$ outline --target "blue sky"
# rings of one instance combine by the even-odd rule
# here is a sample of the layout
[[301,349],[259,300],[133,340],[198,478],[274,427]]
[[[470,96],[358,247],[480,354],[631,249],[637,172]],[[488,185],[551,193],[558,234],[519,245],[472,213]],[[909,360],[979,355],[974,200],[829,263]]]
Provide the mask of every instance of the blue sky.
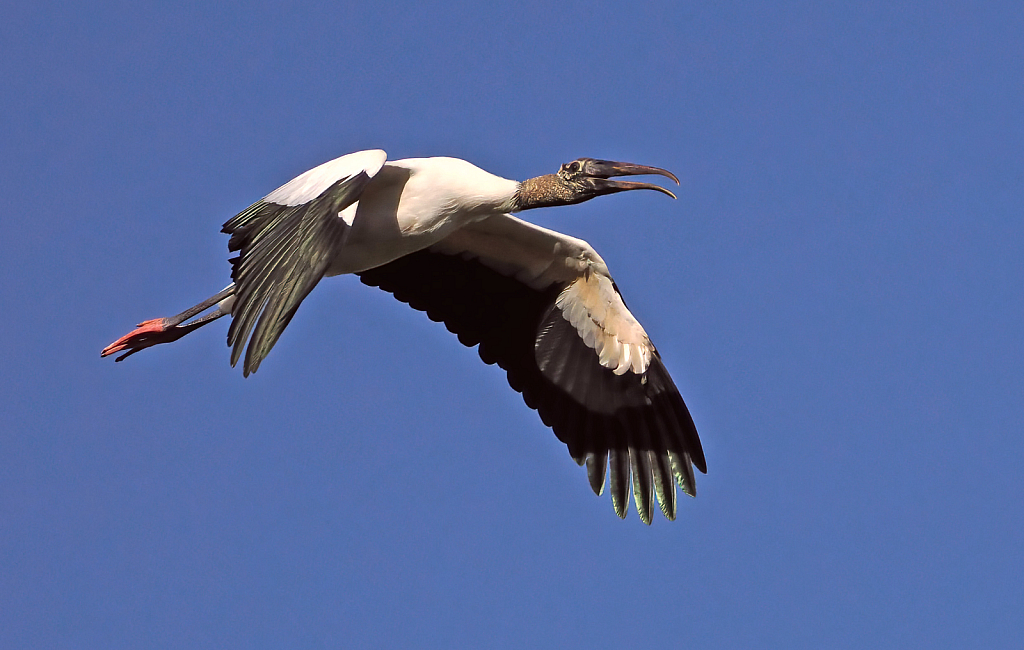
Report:
[[[5,197],[0,254],[3,362],[0,380],[0,646],[6,648],[335,647],[1012,647],[1024,632],[1024,511],[1017,478],[1024,463],[1021,320],[1024,315],[1024,15],[1018,3],[600,3],[188,3],[33,3],[8,6],[0,23],[0,189]],[[246,379],[229,367],[223,322],[119,365],[98,357],[98,350],[142,319],[175,313],[225,286],[230,269],[221,223],[294,175],[345,152],[380,147],[393,157],[456,155],[504,177],[524,179],[583,155],[662,166],[683,180],[675,203],[656,193],[631,193],[529,214],[530,219],[590,241],[608,262],[627,301],[659,347],[697,422],[710,468],[674,522],[621,520],[497,371],[424,316],[349,277],[324,281],[308,299],[258,374]]]

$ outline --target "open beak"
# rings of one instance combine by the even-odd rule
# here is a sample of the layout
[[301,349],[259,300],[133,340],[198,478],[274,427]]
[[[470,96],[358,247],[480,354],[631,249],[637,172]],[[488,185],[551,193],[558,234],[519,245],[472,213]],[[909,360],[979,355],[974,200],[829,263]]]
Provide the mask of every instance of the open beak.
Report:
[[621,176],[648,175],[660,175],[673,180],[678,186],[679,180],[674,174],[664,169],[655,167],[619,162],[589,159],[584,165],[582,170],[584,174],[594,179],[595,185],[602,194],[630,190],[647,189],[661,192],[675,199],[676,197],[672,192],[655,184],[638,182],[615,180],[608,180],[612,177]]

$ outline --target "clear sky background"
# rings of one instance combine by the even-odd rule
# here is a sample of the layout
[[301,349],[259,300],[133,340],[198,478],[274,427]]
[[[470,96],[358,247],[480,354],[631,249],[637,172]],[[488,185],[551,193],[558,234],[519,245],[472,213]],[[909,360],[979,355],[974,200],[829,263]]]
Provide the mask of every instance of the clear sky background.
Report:
[[[0,25],[0,275],[0,648],[683,647],[726,648],[1017,647],[1024,632],[1024,456],[1021,322],[1024,315],[1024,10],[1019,2],[635,2],[273,3],[23,2],[6,5]],[[675,202],[655,193],[630,193],[524,216],[592,242],[608,262],[629,304],[655,341],[694,415],[710,466],[674,522],[621,520],[504,379],[435,322],[350,277],[327,280],[309,297],[260,372],[246,380],[228,364],[224,321],[117,365],[97,354],[141,319],[174,314],[229,282],[224,221],[296,174],[340,154],[379,146],[393,157],[453,155],[515,180],[553,171],[583,155],[666,167],[683,180]]]

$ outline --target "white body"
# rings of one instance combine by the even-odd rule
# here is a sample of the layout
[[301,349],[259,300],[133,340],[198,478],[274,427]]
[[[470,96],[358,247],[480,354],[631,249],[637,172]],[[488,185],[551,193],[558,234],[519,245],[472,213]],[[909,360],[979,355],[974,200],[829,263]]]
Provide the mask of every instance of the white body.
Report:
[[518,186],[517,182],[493,175],[463,160],[445,157],[404,159],[384,163],[386,154],[379,149],[347,155],[314,168],[266,196],[263,201],[289,206],[301,205],[316,198],[340,178],[365,171],[372,179],[359,195],[359,200],[339,213],[339,217],[350,227],[327,275],[354,273],[379,266],[414,251],[428,247],[469,223],[492,215],[508,213],[511,208],[510,201]]

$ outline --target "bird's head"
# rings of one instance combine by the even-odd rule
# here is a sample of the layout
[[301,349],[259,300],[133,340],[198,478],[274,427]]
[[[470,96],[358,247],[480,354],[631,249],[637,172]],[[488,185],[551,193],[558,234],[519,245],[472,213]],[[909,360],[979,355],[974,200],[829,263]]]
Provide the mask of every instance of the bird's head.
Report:
[[581,158],[562,165],[556,174],[551,174],[529,179],[521,183],[517,199],[517,210],[581,203],[597,196],[631,190],[646,189],[658,191],[676,199],[672,192],[655,184],[611,179],[612,177],[642,175],[662,175],[678,183],[677,177],[667,170],[655,167],[587,158]]

